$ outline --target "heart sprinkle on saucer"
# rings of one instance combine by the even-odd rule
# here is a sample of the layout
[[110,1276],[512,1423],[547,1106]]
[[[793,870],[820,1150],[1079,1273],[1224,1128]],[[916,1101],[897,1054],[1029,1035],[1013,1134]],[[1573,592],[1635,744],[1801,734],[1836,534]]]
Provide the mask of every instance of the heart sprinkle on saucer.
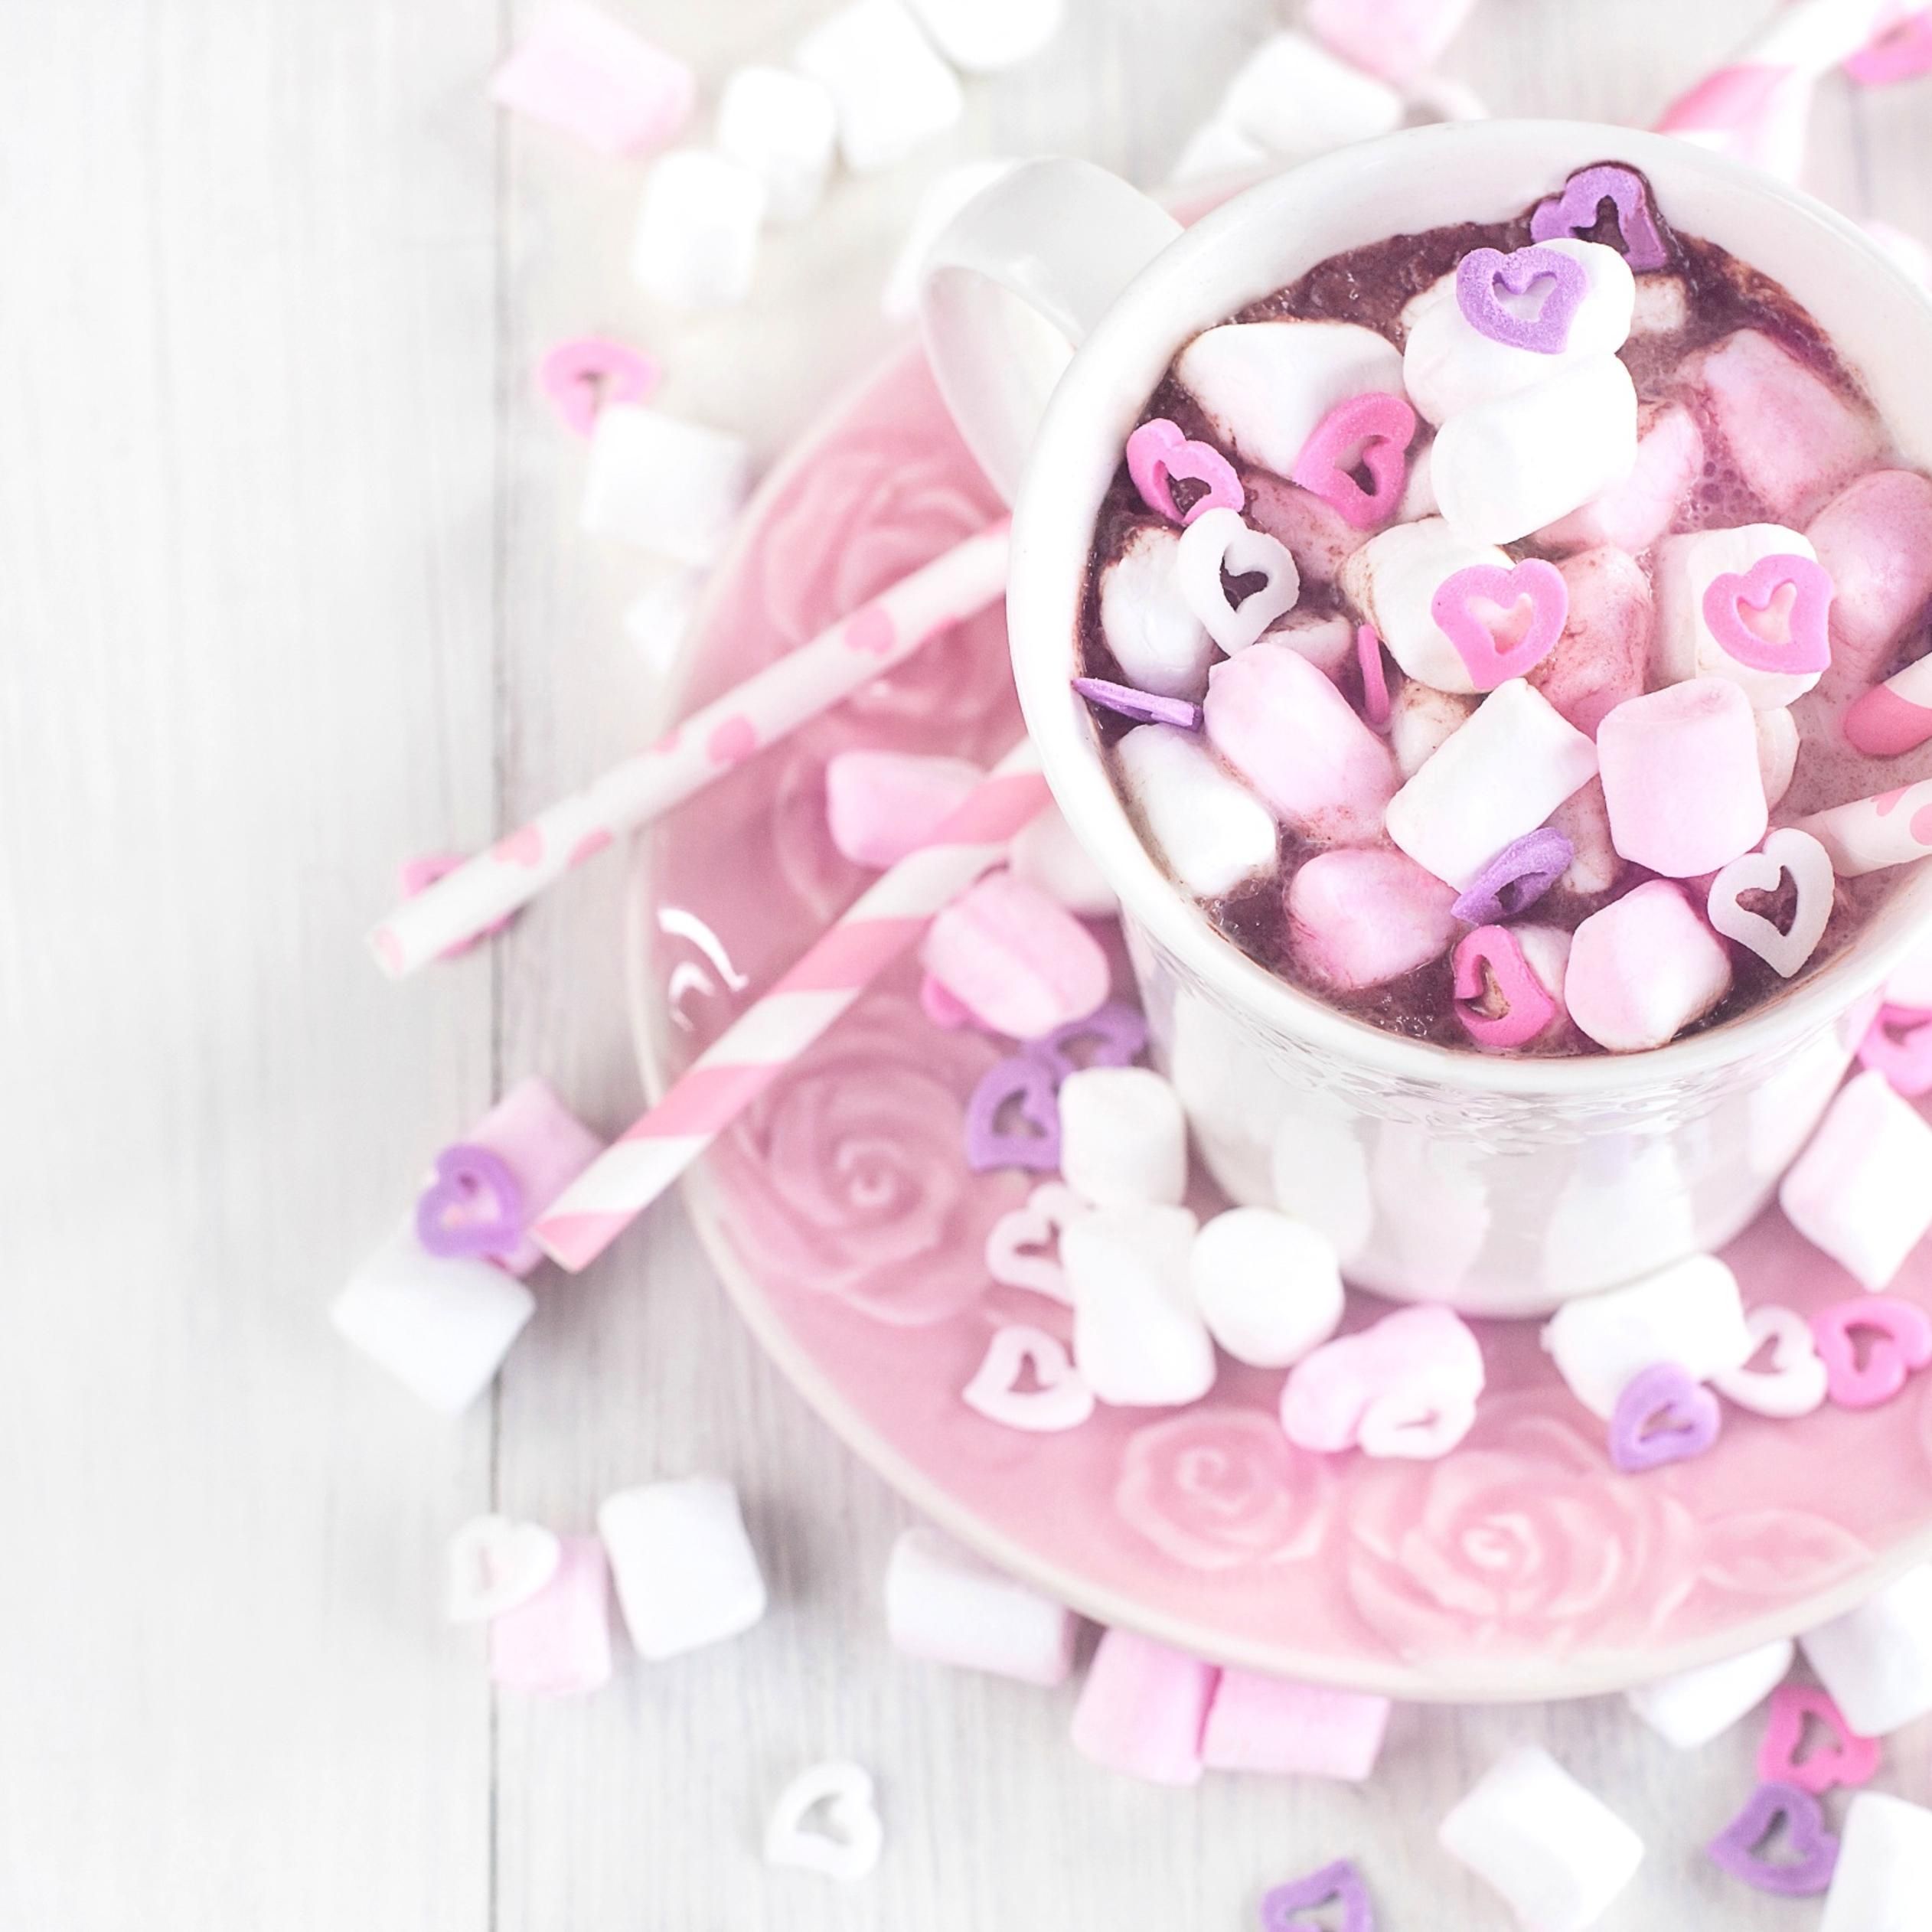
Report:
[[[1918,1307],[1893,1297],[1868,1294],[1855,1301],[1834,1304],[1811,1318],[1815,1347],[1826,1369],[1829,1398],[1836,1405],[1851,1410],[1878,1407],[1898,1395],[1911,1375],[1932,1363],[1932,1322]],[[1855,1336],[1862,1332],[1872,1336],[1862,1366],[1859,1365]]]
[[1531,216],[1532,239],[1539,243],[1583,235],[1597,224],[1604,201],[1609,201],[1615,210],[1623,250],[1630,267],[1637,273],[1662,268],[1669,256],[1658,228],[1644,179],[1633,170],[1611,163],[1583,168],[1568,179],[1561,193],[1539,204]]
[[1092,1210],[1064,1182],[1050,1181],[1036,1187],[1025,1206],[1002,1216],[989,1231],[984,1253],[987,1271],[995,1284],[1043,1295],[1070,1307],[1074,1298],[1056,1252],[1059,1236],[1069,1222]]
[[[1026,1055],[1039,1059],[1050,1069],[1057,1083],[1085,1066],[1124,1067],[1134,1064],[1147,1044],[1148,1030],[1146,1019],[1139,1009],[1122,1002],[1109,1002],[1083,1019],[1071,1021],[1025,1045]],[[1077,1056],[1072,1049],[1085,1043],[1092,1043],[1088,1052]]]
[[815,1764],[799,1774],[785,1788],[773,1807],[764,1839],[764,1855],[769,1864],[808,1871],[846,1883],[863,1879],[875,1868],[883,1848],[883,1828],[875,1803],[873,1780],[863,1767],[848,1761],[834,1761]]
[[1364,1881],[1352,1861],[1339,1859],[1306,1876],[1271,1889],[1261,1899],[1260,1920],[1262,1932],[1320,1932],[1320,1925],[1313,1914],[1330,1905],[1340,1906],[1337,1932],[1376,1932],[1375,1916]]
[[[1042,1330],[1016,1323],[995,1330],[981,1365],[962,1392],[962,1400],[981,1416],[1005,1426],[1032,1433],[1056,1433],[1079,1427],[1093,1415],[1096,1398],[1073,1365],[1065,1344]],[[1030,1370],[1034,1387],[1020,1387],[1023,1373]]]
[[[1766,1303],[1748,1310],[1744,1323],[1751,1341],[1751,1353],[1743,1366],[1713,1375],[1712,1385],[1725,1398],[1754,1413],[1779,1419],[1794,1419],[1813,1412],[1827,1399],[1827,1373],[1816,1350],[1810,1324],[1795,1310]],[[1768,1343],[1770,1351],[1769,1363],[1761,1369],[1749,1366],[1750,1363]]]
[[426,1252],[443,1258],[501,1257],[513,1253],[523,1239],[526,1222],[521,1187],[507,1163],[489,1148],[460,1143],[443,1150],[436,1157],[433,1180],[418,1199],[415,1224],[419,1242]]
[[[979,1081],[969,1098],[965,1116],[965,1150],[968,1167],[976,1173],[1009,1167],[1051,1173],[1059,1171],[1060,1157],[1060,1128],[1056,1085],[1052,1071],[1037,1059],[1015,1055],[996,1063]],[[1011,1128],[1001,1126],[1002,1118],[1011,1107],[1017,1107],[1018,1122]]]
[[[1293,465],[1290,480],[1327,503],[1355,530],[1375,529],[1394,515],[1407,482],[1407,451],[1418,427],[1417,413],[1405,398],[1387,392],[1369,392],[1347,399],[1330,410],[1317,426]],[[1374,488],[1365,490],[1354,473],[1366,469]]]
[[[1460,259],[1456,273],[1456,299],[1464,318],[1479,334],[1506,345],[1545,355],[1561,354],[1567,347],[1573,322],[1588,289],[1584,269],[1575,257],[1546,246],[1532,246],[1506,254],[1492,248],[1474,249]],[[1498,292],[1522,298],[1545,281],[1552,285],[1534,315],[1522,315],[1505,306]]]
[[[1773,1782],[1760,1784],[1735,1819],[1707,1846],[1708,1855],[1723,1870],[1758,1891],[1788,1897],[1813,1897],[1824,1893],[1829,1886],[1838,1859],[1840,1841],[1827,1828],[1817,1797],[1793,1785]],[[1774,1859],[1762,1849],[1781,1826],[1789,1857]]]
[[1919,1098],[1932,1091],[1932,1012],[1888,1005],[1881,1007],[1861,1042],[1857,1055],[1863,1066],[1881,1072],[1894,1091],[1908,1098]]
[[[1453,954],[1454,1012],[1472,1040],[1484,1050],[1501,1052],[1522,1046],[1540,1035],[1557,1017],[1555,1002],[1530,968],[1515,935],[1501,925],[1490,924],[1464,935]],[[1501,1013],[1488,1013],[1482,1004],[1493,994],[1502,1002]]]
[[[1822,1688],[1788,1683],[1779,1686],[1772,1693],[1766,1728],[1757,1757],[1757,1775],[1765,1783],[1787,1785],[1816,1797],[1836,1787],[1855,1788],[1868,1783],[1876,1774],[1880,1761],[1880,1743],[1853,1731],[1834,1701]],[[1829,1735],[1810,1751],[1805,1749],[1807,1727],[1814,1723]]]
[[[1140,425],[1126,440],[1125,458],[1131,480],[1145,505],[1173,523],[1186,525],[1212,507],[1225,507],[1239,512],[1245,506],[1245,491],[1230,462],[1212,445],[1187,438],[1178,426],[1168,419],[1156,419]],[[1183,514],[1176,504],[1170,486],[1173,479],[1203,482],[1208,487]]]
[[1721,1416],[1716,1398],[1678,1363],[1663,1360],[1638,1372],[1619,1394],[1610,1426],[1609,1450],[1613,1465],[1623,1473],[1638,1473],[1705,1454],[1715,1442],[1722,1428]]
[[[1438,587],[1431,602],[1431,618],[1457,651],[1477,690],[1484,693],[1531,671],[1553,650],[1562,635],[1568,611],[1568,585],[1553,563],[1532,558],[1509,567],[1477,564],[1454,573]],[[1526,599],[1530,605],[1529,620],[1515,642],[1505,645],[1475,609],[1480,602],[1510,614]]]
[[[1795,975],[1813,956],[1829,922],[1837,886],[1832,860],[1824,845],[1810,834],[1789,826],[1771,832],[1757,851],[1746,853],[1721,868],[1712,880],[1707,900],[1707,915],[1714,930],[1748,948],[1786,979]],[[1741,896],[1748,892],[1774,892],[1787,874],[1796,888],[1796,907],[1789,929],[1781,930],[1771,919],[1740,904]]]
[[[1805,675],[1823,672],[1831,661],[1828,618],[1834,589],[1831,576],[1813,559],[1795,553],[1764,556],[1744,573],[1720,573],[1707,586],[1702,606],[1705,625],[1725,652],[1747,667],[1767,672]],[[1767,638],[1745,618],[1745,611],[1767,614],[1789,592],[1788,640],[1780,642]]]
[[556,1574],[561,1559],[561,1544],[555,1533],[540,1524],[515,1522],[500,1514],[485,1514],[471,1519],[455,1532],[449,1547],[449,1620],[458,1624],[488,1621],[520,1606],[541,1592]]

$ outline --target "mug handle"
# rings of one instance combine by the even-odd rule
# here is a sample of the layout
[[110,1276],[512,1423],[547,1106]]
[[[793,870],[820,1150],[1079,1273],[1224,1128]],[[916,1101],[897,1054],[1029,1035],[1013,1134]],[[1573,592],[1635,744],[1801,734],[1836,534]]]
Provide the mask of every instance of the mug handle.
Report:
[[1058,157],[1021,164],[974,197],[939,235],[928,256],[921,281],[920,315],[928,354],[939,390],[968,448],[1005,501],[1013,501],[1033,440],[1052,390],[1079,345],[1138,271],[1181,233],[1180,224],[1155,203],[1114,175],[1085,161]]

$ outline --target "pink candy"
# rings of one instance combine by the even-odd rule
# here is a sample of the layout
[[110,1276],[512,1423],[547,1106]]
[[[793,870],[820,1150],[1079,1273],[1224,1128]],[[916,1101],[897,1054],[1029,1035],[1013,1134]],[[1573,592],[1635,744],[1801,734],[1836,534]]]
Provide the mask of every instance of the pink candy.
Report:
[[[1555,928],[1512,928],[1490,925],[1470,932],[1457,944],[1453,959],[1456,1016],[1472,1040],[1484,1051],[1503,1052],[1522,1047],[1548,1034],[1562,1017],[1562,973],[1568,951],[1568,935]],[[1549,935],[1548,977],[1528,958],[1522,935],[1532,932]]]
[[602,1544],[593,1536],[561,1538],[559,1565],[548,1582],[535,1595],[490,1622],[488,1641],[492,1680],[505,1690],[559,1697],[593,1691],[608,1682],[612,1671],[609,1614],[609,1570]]
[[1318,853],[1301,866],[1291,882],[1287,896],[1291,945],[1298,966],[1321,983],[1343,990],[1356,990],[1393,981],[1444,955],[1455,935],[1454,890],[1404,854],[1385,850],[1349,847]]
[[566,0],[544,15],[494,75],[491,94],[498,103],[574,135],[602,153],[617,157],[661,145],[673,137],[689,116],[695,96],[695,77],[689,67],[598,10]]
[[[1531,671],[1555,648],[1565,626],[1568,585],[1555,566],[1542,560],[1526,560],[1509,568],[1480,564],[1456,572],[1441,583],[1431,601],[1431,616],[1462,658],[1476,690],[1484,693]],[[1490,612],[1512,612],[1526,600],[1530,607],[1526,623],[1506,637]]]
[[1663,1046],[1726,997],[1733,981],[1729,955],[1679,887],[1660,879],[1643,884],[1583,921],[1574,934],[1564,984],[1564,997],[1573,1023],[1590,1039],[1614,1052],[1641,1050]]
[[[606,1143],[571,1113],[546,1081],[533,1075],[515,1085],[464,1137],[469,1144],[489,1150],[502,1161],[515,1181],[526,1225],[534,1221],[603,1151]],[[533,1240],[524,1234],[504,1252],[494,1258],[500,1266],[521,1277],[530,1274],[544,1258]]]
[[654,360],[609,338],[586,337],[561,342],[545,355],[538,370],[538,387],[570,429],[584,437],[592,434],[597,414],[605,403],[643,403],[657,387],[661,371]]
[[1768,821],[1751,705],[1741,687],[1727,678],[1702,677],[1623,703],[1603,719],[1596,736],[1601,775],[1615,847],[1624,857],[1669,878],[1691,878],[1715,870],[1757,844]]
[[928,972],[990,1030],[1021,1039],[1033,1039],[1094,1013],[1107,999],[1111,976],[1105,955],[1088,928],[1052,899],[1004,870],[982,879],[935,917],[922,948],[921,959]]
[[1160,1784],[1180,1786],[1198,1783],[1203,1770],[1201,1741],[1218,1674],[1214,1667],[1129,1630],[1111,1628],[1104,1634],[1095,1654],[1072,1718],[1072,1741],[1081,1754],[1099,1765]]
[[[1187,524],[1212,507],[1226,507],[1239,512],[1244,507],[1246,496],[1237,475],[1225,458],[1210,444],[1188,439],[1176,424],[1164,418],[1141,423],[1127,439],[1125,458],[1131,479],[1146,506],[1173,523]],[[1183,514],[1176,505],[1170,488],[1174,479],[1205,483],[1206,488]]]
[[1222,1671],[1202,1736],[1202,1758],[1207,1768],[1283,1776],[1306,1775],[1359,1783],[1371,1776],[1381,1748],[1392,1708],[1389,1700],[1380,1696],[1302,1684],[1230,1668]]
[[1366,1330],[1330,1343],[1303,1359],[1291,1372],[1281,1398],[1281,1423],[1289,1440],[1301,1447],[1331,1454],[1357,1446],[1369,1455],[1415,1458],[1439,1457],[1456,1445],[1471,1428],[1486,1376],[1480,1346],[1465,1323],[1446,1307],[1425,1305],[1405,1309]]
[[863,749],[839,752],[828,762],[825,774],[827,818],[833,842],[844,857],[873,870],[886,868],[929,840],[931,835],[984,776],[980,768],[964,759]]
[[[1402,396],[1372,391],[1349,399],[1328,412],[1305,445],[1291,472],[1291,481],[1329,504],[1353,528],[1363,531],[1377,527],[1395,514],[1407,481],[1406,450],[1416,434],[1417,419],[1415,410]],[[1366,468],[1374,483],[1373,491],[1364,491],[1352,474],[1356,467]]]

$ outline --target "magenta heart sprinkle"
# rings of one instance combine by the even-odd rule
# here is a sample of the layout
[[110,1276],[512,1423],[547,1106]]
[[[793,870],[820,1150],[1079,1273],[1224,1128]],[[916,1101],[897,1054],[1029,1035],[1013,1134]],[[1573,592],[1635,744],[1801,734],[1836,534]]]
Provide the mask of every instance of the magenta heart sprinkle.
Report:
[[[1572,323],[1587,292],[1587,277],[1579,261],[1554,249],[1535,245],[1506,255],[1490,247],[1473,250],[1457,264],[1456,295],[1464,317],[1480,335],[1506,345],[1545,355],[1561,353],[1567,346]],[[1497,291],[1521,297],[1545,280],[1552,284],[1534,316],[1519,315],[1503,305]]]
[[1451,910],[1456,918],[1473,926],[1498,925],[1526,911],[1552,888],[1572,863],[1575,853],[1571,840],[1558,831],[1545,826],[1525,834],[1508,844],[1479,872],[1454,902]]
[[1337,1860],[1306,1876],[1272,1888],[1262,1898],[1260,1915],[1261,1932],[1321,1932],[1315,1917],[1300,1916],[1334,1904],[1341,1906],[1338,1932],[1375,1932],[1375,1917],[1364,1881],[1353,1862]]
[[[1707,1847],[1708,1855],[1721,1868],[1757,1890],[1785,1897],[1813,1897],[1826,1891],[1834,1874],[1840,1848],[1839,1839],[1827,1829],[1818,1797],[1787,1783],[1766,1783],[1754,1790],[1741,1811]],[[1781,1823],[1791,1857],[1774,1860],[1760,1849]]]
[[526,1223],[521,1187],[508,1166],[489,1148],[460,1143],[442,1150],[435,1158],[433,1180],[418,1199],[415,1225],[419,1243],[426,1252],[443,1258],[500,1257],[514,1252],[523,1238]]
[[1163,723],[1193,732],[1201,729],[1203,715],[1202,706],[1186,700],[1168,697],[1105,680],[1082,677],[1072,680],[1073,690],[1091,704],[1137,723]]
[[[1056,1085],[1052,1070],[1039,1059],[1017,1055],[999,1062],[981,1078],[968,1099],[965,1118],[965,1150],[968,1165],[975,1173],[1011,1167],[1046,1173],[1058,1171],[1060,1158],[1060,1127]],[[1017,1103],[1020,1124],[1010,1129],[1000,1126],[1001,1115]]]
[[1636,1473],[1699,1456],[1713,1446],[1721,1431],[1721,1417],[1716,1398],[1677,1363],[1662,1360],[1634,1376],[1618,1395],[1609,1429],[1609,1452],[1613,1465],[1622,1473]]
[[1532,214],[1532,239],[1539,243],[1581,235],[1597,225],[1603,202],[1608,200],[1615,209],[1624,253],[1631,269],[1640,272],[1663,267],[1669,254],[1659,232],[1643,177],[1629,168],[1613,164],[1597,164],[1571,175],[1561,193],[1540,203]]

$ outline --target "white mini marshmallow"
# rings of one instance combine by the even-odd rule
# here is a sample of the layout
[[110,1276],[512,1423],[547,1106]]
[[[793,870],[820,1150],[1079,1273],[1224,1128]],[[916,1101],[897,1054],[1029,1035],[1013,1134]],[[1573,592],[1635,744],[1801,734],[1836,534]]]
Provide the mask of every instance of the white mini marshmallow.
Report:
[[1101,633],[1128,682],[1139,689],[1166,696],[1198,700],[1205,691],[1209,669],[1216,655],[1214,642],[1185,592],[1177,566],[1183,534],[1167,524],[1147,524],[1134,529],[1121,552],[1101,569],[1098,603]]
[[1009,868],[1015,876],[1082,918],[1113,916],[1118,910],[1118,899],[1095,863],[1080,844],[1057,806],[1050,803],[1014,837],[1009,851]]
[[1375,629],[1405,674],[1441,691],[1473,693],[1475,683],[1464,659],[1433,617],[1433,599],[1444,580],[1466,569],[1484,566],[1507,570],[1513,562],[1508,553],[1494,545],[1470,542],[1439,517],[1395,524],[1370,539],[1343,563],[1339,579],[1343,594]]
[[534,1312],[535,1297],[520,1281],[485,1260],[433,1256],[422,1248],[412,1222],[405,1225],[356,1269],[331,1307],[331,1320],[340,1333],[432,1408],[452,1417],[462,1412],[491,1384],[514,1340]]
[[1235,74],[1224,97],[1217,117],[1249,135],[1274,156],[1289,160],[1305,159],[1349,143],[1386,134],[1401,124],[1404,102],[1395,90],[1332,53],[1304,34],[1284,31],[1262,42]]
[[1335,1245],[1316,1228],[1265,1208],[1242,1207],[1225,1211],[1203,1225],[1193,1245],[1190,1274],[1196,1304],[1218,1345],[1237,1359],[1259,1368],[1290,1367],[1333,1336],[1344,1310],[1344,1294]]
[[1628,337],[1635,295],[1635,280],[1623,256],[1605,245],[1565,238],[1540,244],[1578,262],[1584,273],[1585,290],[1562,351],[1549,354],[1499,341],[1479,331],[1464,315],[1456,295],[1453,272],[1412,302],[1404,352],[1404,380],[1409,400],[1423,418],[1438,425],[1470,408],[1539,384],[1588,357],[1614,354]]
[[1473,714],[1477,706],[1474,697],[1442,691],[1415,678],[1405,678],[1392,699],[1388,739],[1402,778],[1411,778]]
[[828,87],[837,105],[841,152],[847,165],[857,173],[890,166],[958,121],[964,100],[958,78],[936,52],[902,0],[852,0],[805,36],[794,56],[798,70]]
[[1434,444],[1431,475],[1442,514],[1459,534],[1472,542],[1501,544],[1515,541],[1570,513],[1628,475],[1637,461],[1638,400],[1629,371],[1615,356],[1583,357],[1536,386],[1462,411],[1443,425]]
[[631,252],[633,278],[655,299],[682,309],[721,307],[742,302],[749,294],[756,271],[759,239],[768,201],[765,181],[757,172],[724,155],[708,149],[687,148],[667,152],[653,164],[646,181]]
[[1785,1176],[1779,1191],[1780,1206],[1799,1232],[1846,1268],[1870,1291],[1884,1290],[1932,1225],[1932,1128],[1875,1068],[1850,1081],[1836,1096],[1811,1141]]
[[1642,1839],[1629,1826],[1538,1747],[1519,1747],[1506,1754],[1444,1819],[1438,1836],[1442,1847],[1503,1895],[1526,1932],[1584,1932],[1594,1924],[1633,1878],[1644,1853]]
[[1069,1610],[987,1563],[932,1527],[918,1526],[904,1530],[893,1544],[885,1581],[886,1617],[891,1643],[906,1655],[1046,1686],[1062,1683],[1071,1673],[1080,1620]]
[[1433,476],[1433,439],[1410,449],[1407,476],[1395,515],[1398,523],[1410,523],[1440,515],[1440,506],[1435,493]]
[[1080,1372],[1098,1401],[1116,1405],[1175,1406],[1197,1401],[1212,1388],[1216,1366],[1212,1340],[1191,1298],[1188,1271],[1197,1224],[1193,1214],[1180,1207],[1148,1206],[1095,1209],[1062,1229],[1059,1254],[1075,1301],[1075,1357]]
[[1689,315],[1689,292],[1682,278],[1653,273],[1647,273],[1637,285],[1630,328],[1633,335],[1673,335],[1686,327]]
[[599,410],[593,432],[581,511],[581,525],[589,534],[618,538],[677,563],[702,566],[716,560],[749,490],[751,466],[749,448],[743,438],[639,406],[614,404]]
[[1628,1382],[1644,1369],[1663,1360],[1675,1363],[1699,1382],[1743,1365],[1754,1351],[1734,1273],[1721,1259],[1706,1255],[1691,1257],[1624,1286],[1565,1302],[1542,1330],[1542,1342],[1575,1395],[1595,1414],[1607,1421]]
[[1268,150],[1239,127],[1217,117],[1196,130],[1183,147],[1169,174],[1169,184],[1178,187],[1221,177],[1256,172],[1271,159]]
[[1756,710],[1754,714],[1757,734],[1759,765],[1767,809],[1774,811],[1788,790],[1793,778],[1800,740],[1800,731],[1791,710],[1781,706]]
[[1867,1738],[1885,1737],[1932,1711],[1932,1565],[1922,1565],[1910,1571],[1857,1608],[1800,1637],[1803,1654],[1854,1732]]
[[997,71],[1027,60],[1045,47],[1060,29],[1065,17],[1065,0],[906,0],[913,13],[942,56],[964,72],[980,73]]
[[1175,360],[1175,374],[1208,417],[1218,439],[1246,460],[1284,478],[1288,475],[1314,429],[1336,405],[1368,390],[1402,391],[1401,357],[1392,344],[1374,331],[1350,323],[1287,319],[1217,326],[1194,338]]
[[[1292,609],[1300,597],[1300,576],[1292,553],[1278,538],[1246,523],[1237,511],[1218,506],[1195,517],[1180,536],[1175,557],[1175,579],[1185,602],[1219,648],[1230,656],[1253,645],[1274,622]],[[1264,580],[1235,604],[1229,601],[1223,582],[1258,575]]]
[[1653,566],[1656,622],[1654,649],[1659,681],[1666,683],[1707,676],[1727,677],[1742,687],[1754,708],[1762,710],[1787,705],[1816,684],[1822,672],[1793,673],[1764,670],[1744,664],[1722,648],[1705,622],[1703,605],[1710,584],[1721,574],[1743,574],[1765,557],[1792,553],[1816,561],[1815,547],[1802,533],[1774,524],[1753,524],[1734,527],[1701,530],[1665,537],[1656,547]]
[[1131,1066],[1092,1066],[1069,1075],[1059,1089],[1062,1177],[1077,1194],[1097,1207],[1131,1207],[1139,1203],[1179,1206],[1187,1185],[1186,1125],[1178,1097],[1166,1079],[1150,1069]]
[[1268,634],[1268,642],[1287,645],[1333,677],[1355,658],[1356,628],[1344,612],[1333,612],[1323,613],[1297,610]]
[[622,620],[623,629],[647,667],[657,677],[668,677],[676,664],[707,581],[704,573],[682,566],[667,566],[659,570],[625,609]]
[[1602,785],[1598,778],[1584,786],[1552,813],[1548,823],[1571,840],[1574,854],[1571,863],[1558,883],[1560,890],[1588,898],[1609,889],[1620,876],[1624,862],[1614,848]]
[[749,65],[735,69],[725,81],[716,109],[716,139],[719,151],[757,176],[766,189],[766,217],[776,224],[792,224],[809,215],[821,200],[834,155],[837,129],[837,109],[829,90],[819,81],[791,70],[768,65]]
[[1932,1891],[1932,1811],[1888,1793],[1862,1790],[1854,1793],[1846,1813],[1836,1862],[1818,1932],[1922,1932]]
[[1796,1650],[1790,1639],[1780,1639],[1739,1656],[1634,1688],[1627,1693],[1627,1701],[1634,1713],[1667,1742],[1679,1750],[1693,1750],[1715,1739],[1752,1712],[1790,1673]]
[[916,314],[925,267],[938,237],[968,204],[1019,164],[1006,158],[983,158],[948,167],[934,177],[924,190],[887,276],[881,299],[882,312],[890,320],[906,321]]
[[724,1478],[697,1477],[653,1483],[615,1493],[600,1504],[596,1519],[628,1630],[638,1653],[649,1660],[659,1660],[729,1638],[756,1624],[767,1608],[766,1587],[743,1523],[735,1487]]
[[1196,734],[1163,725],[1147,725],[1128,733],[1114,749],[1124,790],[1154,852],[1183,890],[1201,899],[1217,897],[1277,867],[1278,852],[1276,822],[1271,811],[1253,793],[1223,769]]
[[1506,845],[1542,824],[1552,811],[1597,774],[1597,752],[1592,739],[1570,726],[1526,680],[1512,679],[1499,686],[1391,799],[1385,820],[1388,834],[1398,847],[1446,883],[1461,889]]

